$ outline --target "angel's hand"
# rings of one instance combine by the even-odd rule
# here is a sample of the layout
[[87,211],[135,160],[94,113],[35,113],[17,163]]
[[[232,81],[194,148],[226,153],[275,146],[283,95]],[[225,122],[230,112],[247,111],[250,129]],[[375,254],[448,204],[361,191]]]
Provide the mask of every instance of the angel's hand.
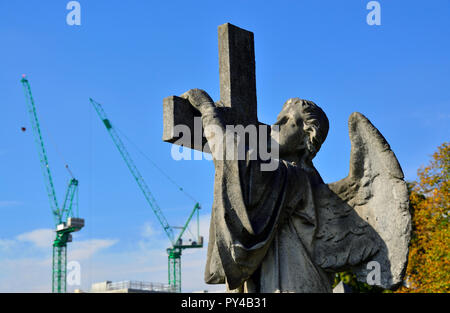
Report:
[[214,102],[211,98],[204,90],[198,89],[192,89],[179,96],[189,101],[193,107],[203,114],[206,111],[211,108],[214,108]]

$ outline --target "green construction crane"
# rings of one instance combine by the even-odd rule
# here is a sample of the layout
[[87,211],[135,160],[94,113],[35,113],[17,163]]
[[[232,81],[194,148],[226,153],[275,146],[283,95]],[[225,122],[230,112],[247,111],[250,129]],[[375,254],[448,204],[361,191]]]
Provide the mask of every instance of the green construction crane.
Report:
[[72,177],[69,182],[62,207],[59,207],[58,204],[49,164],[42,136],[34,102],[29,82],[24,75],[21,81],[23,86],[28,110],[36,144],[37,145],[40,162],[44,178],[47,194],[48,195],[56,229],[56,237],[53,243],[52,280],[52,293],[66,293],[66,284],[67,250],[66,252],[67,243],[72,241],[72,237],[71,233],[81,230],[84,226],[84,219],[78,218],[78,180],[73,177],[67,165],[65,165]]
[[[180,227],[170,226],[142,176],[135,165],[131,157],[125,147],[119,135],[112,125],[101,105],[90,97],[90,101],[107,130],[125,162],[147,201],[165,232],[170,241],[172,246],[167,249],[168,257],[168,277],[169,287],[174,291],[181,292],[181,260],[182,250],[186,249],[203,247],[203,237],[199,235],[199,216],[200,204],[196,203],[184,226]],[[182,237],[195,213],[197,214],[197,240],[188,245],[183,245]],[[176,237],[174,228],[182,229]]]

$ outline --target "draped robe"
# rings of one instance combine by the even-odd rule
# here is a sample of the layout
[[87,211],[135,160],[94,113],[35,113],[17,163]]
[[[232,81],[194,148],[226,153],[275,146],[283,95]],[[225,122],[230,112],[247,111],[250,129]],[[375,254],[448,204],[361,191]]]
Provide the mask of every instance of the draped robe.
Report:
[[[331,277],[312,261],[314,238],[317,228],[317,215],[314,194],[315,185],[324,184],[317,171],[313,168],[306,170],[294,163],[281,160],[271,160],[279,164],[275,171],[261,171],[262,159],[250,160],[248,150],[243,160],[228,157],[227,150],[238,151],[238,140],[235,135],[231,138],[206,134],[214,158],[215,170],[214,201],[212,210],[205,277],[206,284],[226,284],[229,291],[244,292],[331,292]],[[226,132],[221,117],[215,109],[202,115],[203,128],[213,125]]]

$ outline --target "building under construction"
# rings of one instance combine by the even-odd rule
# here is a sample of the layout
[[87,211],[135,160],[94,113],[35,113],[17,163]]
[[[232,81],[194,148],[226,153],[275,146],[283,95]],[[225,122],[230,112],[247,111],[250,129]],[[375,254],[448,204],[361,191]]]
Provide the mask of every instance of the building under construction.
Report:
[[90,292],[93,293],[170,293],[178,291],[172,286],[160,283],[156,283],[136,281],[124,281],[116,282],[106,281],[92,284]]

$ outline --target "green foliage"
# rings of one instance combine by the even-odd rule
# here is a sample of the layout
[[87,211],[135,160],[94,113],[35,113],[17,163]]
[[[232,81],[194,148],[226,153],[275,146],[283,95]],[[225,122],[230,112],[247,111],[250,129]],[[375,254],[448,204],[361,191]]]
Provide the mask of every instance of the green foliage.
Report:
[[435,152],[429,165],[418,170],[418,181],[409,184],[410,198],[410,207],[412,215],[412,236],[409,251],[408,266],[406,276],[406,284],[398,291],[404,293],[427,293],[450,292],[450,226],[449,222],[450,208],[449,186],[450,166],[450,143],[443,143]]
[[345,284],[349,286],[352,290],[353,293],[386,293],[391,292],[390,290],[386,290],[382,288],[376,286],[372,286],[366,283],[364,283],[357,281],[356,277],[352,272],[348,271],[344,272],[336,273],[333,288],[341,281]]

